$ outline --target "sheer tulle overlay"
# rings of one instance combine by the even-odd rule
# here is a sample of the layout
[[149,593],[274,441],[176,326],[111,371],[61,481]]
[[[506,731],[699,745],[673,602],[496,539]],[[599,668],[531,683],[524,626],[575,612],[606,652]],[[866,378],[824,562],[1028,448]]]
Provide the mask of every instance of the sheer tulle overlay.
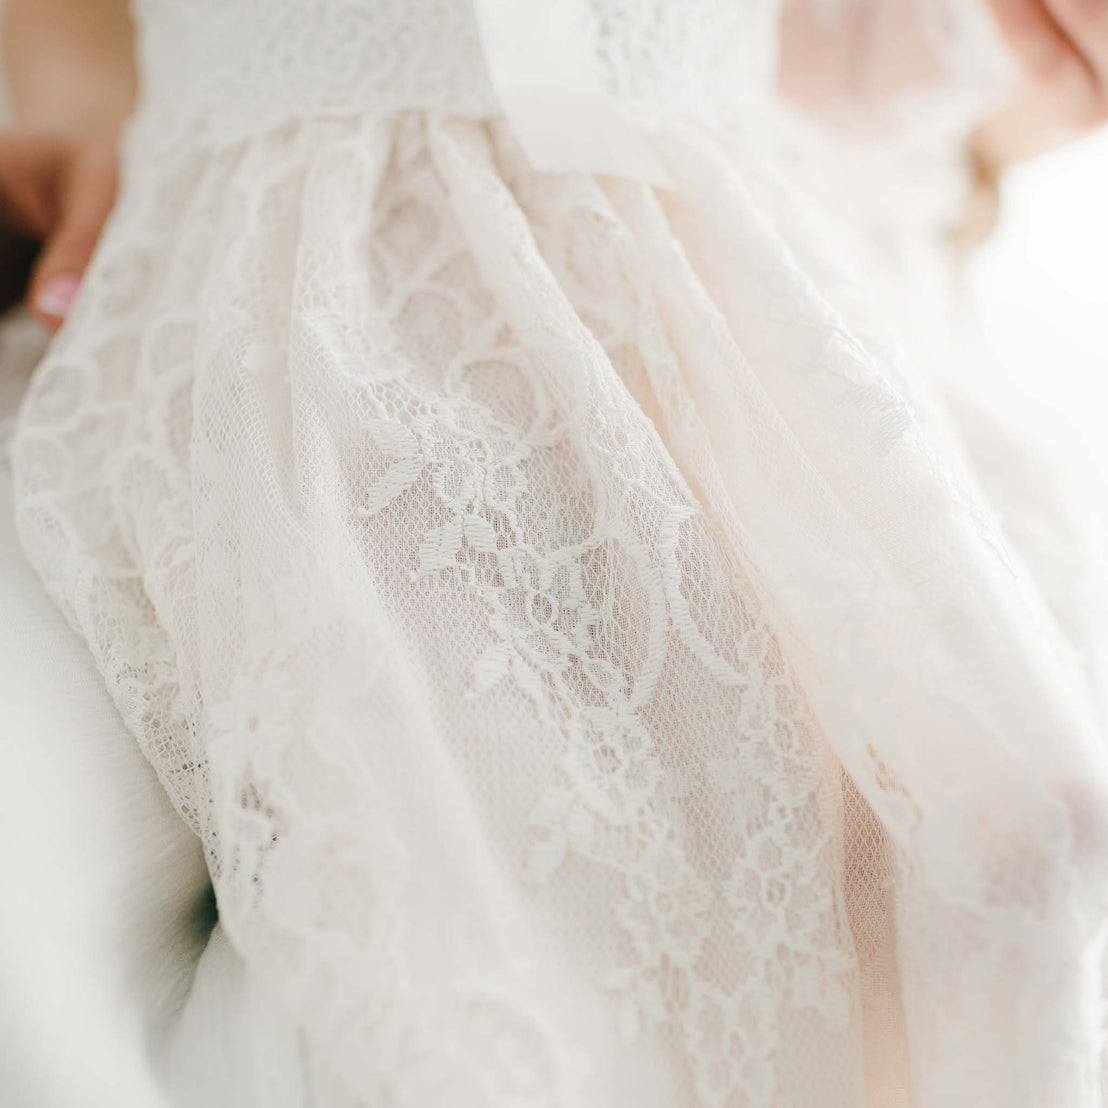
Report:
[[48,587],[89,643],[129,726],[206,851],[226,935],[299,1026],[304,1078],[324,1104],[750,1106],[1080,1106],[1098,1104],[1108,785],[1092,680],[986,508],[921,377],[833,249],[832,230],[780,175],[759,126],[660,123],[652,140],[675,188],[530,170],[505,124],[426,109],[284,121],[228,143],[154,142],[157,102],[132,133],[123,195],[72,316],[34,379],[14,445],[20,533]]

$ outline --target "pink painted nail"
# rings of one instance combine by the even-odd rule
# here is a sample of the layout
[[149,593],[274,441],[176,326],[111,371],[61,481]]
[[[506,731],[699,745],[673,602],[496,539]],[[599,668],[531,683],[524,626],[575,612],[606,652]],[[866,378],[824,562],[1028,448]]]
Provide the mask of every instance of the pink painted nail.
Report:
[[76,294],[79,284],[79,277],[73,274],[61,274],[50,279],[42,288],[36,297],[35,304],[39,311],[46,315],[63,318],[67,315]]

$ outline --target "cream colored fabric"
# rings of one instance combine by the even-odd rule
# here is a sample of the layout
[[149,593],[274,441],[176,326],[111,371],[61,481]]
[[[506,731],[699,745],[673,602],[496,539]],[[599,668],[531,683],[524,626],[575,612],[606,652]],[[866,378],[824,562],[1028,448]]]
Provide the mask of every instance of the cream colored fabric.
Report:
[[[625,180],[533,172],[506,126],[466,99],[482,87],[461,0],[415,18],[400,0],[270,0],[265,4],[142,0],[147,95],[129,140],[123,194],[72,315],[34,380],[14,444],[20,534],[47,587],[88,642],[122,715],[182,816],[203,840],[227,939],[297,1027],[306,1079],[318,1104],[807,1107],[1097,1104],[1108,792],[1096,684],[990,512],[951,438],[924,363],[903,349],[882,296],[857,281],[850,248],[858,225],[809,186],[836,151],[814,152],[763,83],[727,119],[705,109],[737,76],[722,69],[744,5],[701,0],[684,42],[659,33],[664,6],[596,1],[622,87],[679,89],[651,139],[675,187],[665,195]],[[327,99],[351,75],[389,94]],[[200,43],[223,51],[209,72]]]

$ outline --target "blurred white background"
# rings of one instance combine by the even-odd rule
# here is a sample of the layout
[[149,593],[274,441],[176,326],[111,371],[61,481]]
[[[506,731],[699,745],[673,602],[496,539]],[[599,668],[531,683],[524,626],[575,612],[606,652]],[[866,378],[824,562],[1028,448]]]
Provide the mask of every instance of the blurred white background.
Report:
[[[1005,379],[997,386],[1016,385],[1057,429],[1072,434],[1108,482],[1108,196],[1108,128],[1089,138],[1009,171],[1004,182],[1001,222],[992,236],[974,254],[969,264],[967,286],[982,338],[997,356],[988,372]],[[1004,395],[1008,388],[999,386],[996,395]]]

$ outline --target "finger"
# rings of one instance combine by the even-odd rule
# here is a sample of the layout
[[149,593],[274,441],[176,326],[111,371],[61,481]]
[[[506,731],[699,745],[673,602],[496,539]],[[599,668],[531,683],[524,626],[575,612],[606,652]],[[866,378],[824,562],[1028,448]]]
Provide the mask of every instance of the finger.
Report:
[[1083,117],[1096,111],[1100,102],[1099,85],[1084,55],[1042,0],[987,0],[1002,34],[1018,60],[1033,82],[1047,90],[1070,118]]
[[113,206],[117,187],[116,159],[110,153],[85,151],[73,159],[63,183],[60,218],[44,247],[34,271],[30,289],[30,301],[35,314],[48,326],[56,328],[66,316],[74,298],[81,278],[95,249],[105,222]]
[[1108,0],[1047,0],[1048,7],[1056,22],[1079,48],[1096,79],[1099,96],[1099,116],[1090,122],[1102,122],[1108,113]]

